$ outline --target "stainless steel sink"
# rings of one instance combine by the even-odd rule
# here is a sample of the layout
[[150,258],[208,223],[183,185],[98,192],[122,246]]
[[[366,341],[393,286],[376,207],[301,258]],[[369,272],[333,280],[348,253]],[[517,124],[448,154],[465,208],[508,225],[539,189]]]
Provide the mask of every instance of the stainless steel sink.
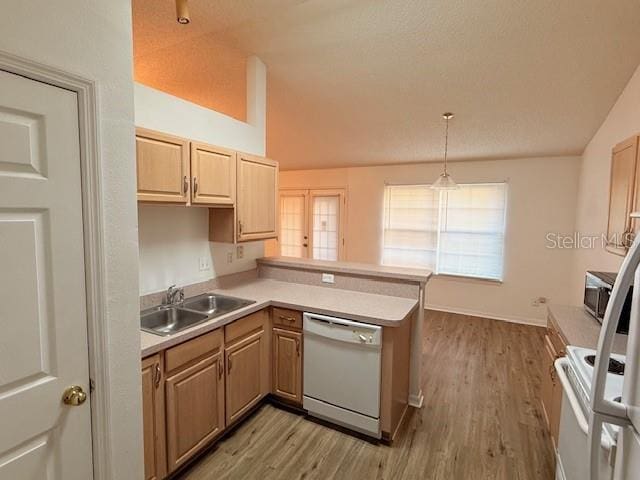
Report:
[[187,299],[179,304],[158,306],[141,312],[141,329],[151,333],[163,336],[167,336],[206,321],[255,303],[254,301],[214,294],[205,294]]
[[161,306],[141,312],[141,329],[158,335],[167,336],[207,320],[209,315],[172,306]]
[[185,300],[182,306],[186,309],[197,311],[207,314],[211,319],[249,305],[256,302],[238,298],[213,294],[204,294]]

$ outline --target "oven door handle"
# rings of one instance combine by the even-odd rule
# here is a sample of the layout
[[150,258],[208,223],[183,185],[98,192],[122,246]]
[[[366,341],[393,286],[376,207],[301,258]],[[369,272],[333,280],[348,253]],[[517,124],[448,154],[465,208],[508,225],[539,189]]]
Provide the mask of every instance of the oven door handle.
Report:
[[[569,360],[565,357],[561,357],[555,361],[554,366],[575,417],[580,428],[585,435],[589,435],[589,421],[585,415],[580,404],[580,402],[566,373],[566,369],[569,368]],[[609,439],[608,435],[600,435],[601,439],[601,447],[608,451],[613,447],[613,443]]]

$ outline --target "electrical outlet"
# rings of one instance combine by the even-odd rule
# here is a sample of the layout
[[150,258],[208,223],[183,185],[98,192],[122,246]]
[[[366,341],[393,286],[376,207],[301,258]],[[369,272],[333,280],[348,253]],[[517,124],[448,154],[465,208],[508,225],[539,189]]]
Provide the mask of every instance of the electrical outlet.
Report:
[[548,302],[548,298],[546,297],[536,297],[532,302],[532,306],[536,307],[540,307],[542,305],[547,303]]
[[335,283],[335,279],[334,274],[324,273],[322,275],[322,282],[325,283],[333,284]]
[[236,248],[236,255],[237,259],[242,259],[244,256],[244,246],[240,245],[239,244]]
[[228,252],[227,255],[227,263],[233,263],[233,252]]
[[205,256],[199,258],[199,270],[202,271],[206,271],[210,270],[210,264],[209,259]]

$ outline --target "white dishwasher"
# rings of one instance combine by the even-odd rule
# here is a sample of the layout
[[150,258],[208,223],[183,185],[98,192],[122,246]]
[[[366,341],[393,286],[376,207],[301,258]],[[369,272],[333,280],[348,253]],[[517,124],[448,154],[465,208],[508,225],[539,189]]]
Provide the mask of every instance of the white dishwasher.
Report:
[[304,313],[303,320],[304,342],[304,357],[303,406],[311,415],[380,439],[380,396],[382,327],[313,313]]

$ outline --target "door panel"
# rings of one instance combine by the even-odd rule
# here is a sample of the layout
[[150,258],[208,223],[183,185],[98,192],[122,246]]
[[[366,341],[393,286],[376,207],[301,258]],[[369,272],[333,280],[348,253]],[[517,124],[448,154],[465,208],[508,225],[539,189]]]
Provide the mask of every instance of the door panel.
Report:
[[306,258],[308,255],[308,227],[307,202],[308,196],[307,191],[289,191],[280,193],[280,233],[279,238],[280,250],[280,254],[284,256]]
[[302,333],[273,328],[273,348],[274,352],[273,369],[274,393],[279,396],[298,403],[302,403],[302,386],[301,365]]
[[303,258],[309,258],[321,260],[344,260],[344,236],[346,212],[345,193],[344,189],[321,189],[317,190],[280,190],[280,210],[279,235],[277,246],[280,255]]
[[238,176],[237,180],[238,192],[237,206],[238,224],[238,240],[243,241],[272,238],[276,236],[276,223],[278,180],[278,164],[268,159],[244,154],[238,154]]
[[182,203],[187,203],[189,199],[189,141],[180,138],[144,129],[138,128],[136,134],[137,181],[138,201]]
[[164,369],[162,365],[162,356],[158,354],[142,360],[142,386],[143,408],[143,432],[144,454],[144,480],[158,480],[164,478],[166,471],[165,408],[165,391],[162,377]]
[[226,383],[226,417],[228,425],[240,417],[262,398],[262,381],[264,364],[262,360],[263,352],[264,333],[261,331],[226,349],[226,364],[227,368]]
[[310,191],[311,217],[312,215],[310,241],[312,256],[313,259],[324,260],[331,260],[336,261],[342,258],[342,245],[343,241],[342,226],[342,208],[344,204],[344,193],[341,191],[317,191]]
[[78,406],[67,406],[61,401],[64,389],[77,384],[89,393],[88,356],[81,185],[77,99],[76,93],[0,71],[0,266],[0,417],[2,424],[0,439],[0,478],[85,479],[92,478],[90,410],[88,401]]
[[236,152],[204,144],[192,143],[191,150],[191,168],[193,197],[192,204],[232,205],[235,203],[236,185]]
[[635,186],[634,178],[636,170],[636,159],[638,152],[638,137],[635,137],[615,147],[612,154],[610,188],[609,210],[607,234],[607,247],[617,253],[624,253],[629,245],[626,241],[625,234],[630,230],[631,220],[629,216],[633,207],[634,186]]
[[221,364],[222,354],[217,353],[182,371],[166,379],[166,396],[168,463],[171,472],[186,461],[224,429],[224,385],[223,374],[224,370]]

